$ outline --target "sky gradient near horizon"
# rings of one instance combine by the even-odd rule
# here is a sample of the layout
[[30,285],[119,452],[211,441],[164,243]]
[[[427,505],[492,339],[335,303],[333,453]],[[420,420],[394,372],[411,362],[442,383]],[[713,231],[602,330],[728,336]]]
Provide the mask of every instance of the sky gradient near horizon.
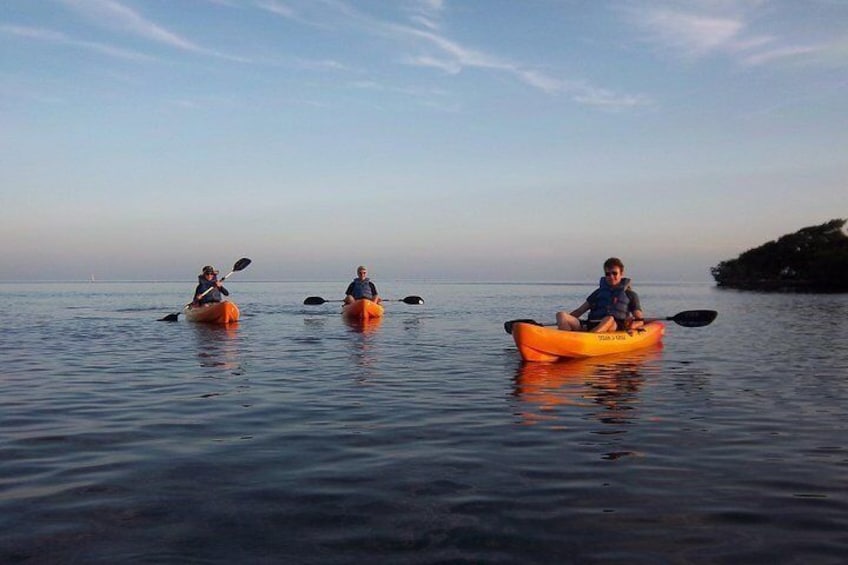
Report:
[[602,2],[551,0],[6,0],[0,3],[0,236],[1,280],[192,280],[205,263],[226,271],[239,256],[254,259],[245,280],[348,280],[359,263],[368,264],[374,280],[571,281],[597,278],[606,256],[621,256],[636,281],[707,281],[710,266],[786,233],[848,214],[848,0],[626,0]]

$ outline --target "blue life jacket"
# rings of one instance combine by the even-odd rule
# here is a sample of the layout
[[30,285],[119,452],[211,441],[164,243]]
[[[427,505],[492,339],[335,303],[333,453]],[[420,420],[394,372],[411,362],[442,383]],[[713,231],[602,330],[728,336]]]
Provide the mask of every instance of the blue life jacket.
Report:
[[627,316],[630,303],[630,299],[626,292],[630,284],[630,278],[622,278],[620,284],[613,288],[609,285],[605,277],[600,278],[600,287],[594,303],[590,304],[591,308],[589,315],[589,320],[598,321],[609,315],[613,316],[618,321],[624,321]]
[[221,291],[215,286],[217,282],[217,277],[215,277],[211,280],[207,280],[203,274],[198,277],[198,285],[195,291],[195,296],[199,295],[211,287],[212,289],[200,300],[200,304],[221,302],[223,299]]
[[367,278],[361,280],[358,278],[353,280],[350,286],[351,291],[348,293],[356,299],[366,298],[367,299],[373,300],[374,296],[373,288],[370,279],[366,277]]

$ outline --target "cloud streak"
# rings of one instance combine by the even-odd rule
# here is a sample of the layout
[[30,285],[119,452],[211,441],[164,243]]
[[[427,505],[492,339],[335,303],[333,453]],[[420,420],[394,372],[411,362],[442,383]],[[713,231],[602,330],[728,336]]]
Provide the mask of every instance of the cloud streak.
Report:
[[385,39],[395,43],[396,49],[395,60],[405,65],[436,70],[451,75],[458,75],[467,70],[483,70],[507,75],[532,88],[550,95],[567,95],[577,104],[596,106],[606,109],[625,108],[650,104],[645,96],[619,94],[610,89],[595,86],[584,80],[568,80],[556,77],[531,66],[526,65],[467,46],[442,33],[442,19],[447,12],[446,2],[442,0],[419,0],[405,4],[404,13],[407,21],[402,23],[371,15],[343,0],[309,0],[305,2],[296,0],[255,0],[254,7],[290,21],[317,29],[349,29],[363,35]]
[[[574,102],[581,104],[602,107],[606,109],[626,108],[649,104],[645,96],[623,95],[611,90],[594,86],[584,80],[575,81],[558,78],[542,71],[481,50],[465,46],[440,32],[436,19],[446,9],[442,0],[421,0],[410,19],[413,25],[396,23],[374,18],[361,13],[345,3],[335,0],[324,0],[325,4],[336,8],[365,33],[391,38],[418,52],[399,58],[406,65],[437,69],[450,75],[457,75],[468,69],[485,70],[509,75],[524,84],[551,95],[569,95]],[[424,24],[420,14],[426,14]]]
[[109,0],[61,0],[65,5],[95,24],[108,30],[127,32],[135,36],[183,50],[199,53],[204,53],[204,49],[190,41],[146,19],[131,9],[115,1]]
[[577,81],[561,79],[539,70],[473,49],[467,48],[460,44],[434,32],[396,25],[391,28],[399,33],[423,40],[441,52],[441,57],[420,57],[410,62],[414,64],[439,68],[456,75],[466,68],[490,70],[511,75],[526,85],[552,95],[569,95],[574,102],[609,109],[619,109],[646,105],[650,102],[645,96],[623,95],[608,89],[597,87],[584,80]]
[[0,33],[29,40],[71,46],[88,50],[112,57],[138,61],[152,61],[156,59],[148,55],[95,42],[74,39],[61,32],[40,28],[36,28],[24,26],[0,25]]
[[183,51],[208,56],[225,59],[237,62],[250,62],[246,59],[229,55],[203,47],[149,20],[130,8],[114,0],[60,0],[63,4],[95,25],[114,33],[126,33],[159,44]]
[[713,56],[725,56],[744,66],[759,66],[789,60],[796,60],[830,50],[834,47],[824,40],[802,42],[791,36],[791,30],[783,32],[771,30],[767,33],[753,30],[765,3],[740,0],[731,0],[726,2],[700,3],[682,5],[672,2],[661,3],[653,2],[631,4],[628,13],[629,18],[642,32],[649,42],[663,50],[674,53],[686,59],[697,60]]

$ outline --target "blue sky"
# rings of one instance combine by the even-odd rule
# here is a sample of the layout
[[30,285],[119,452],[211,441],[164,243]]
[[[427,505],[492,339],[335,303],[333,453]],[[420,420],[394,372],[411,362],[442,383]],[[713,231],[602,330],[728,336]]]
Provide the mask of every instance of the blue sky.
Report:
[[348,280],[358,263],[367,263],[374,279],[564,281],[595,279],[606,256],[620,256],[636,280],[705,281],[715,263],[801,227],[848,215],[848,2],[840,0],[583,1],[541,0],[6,0],[0,3],[0,238],[1,280],[109,279],[114,280],[191,280],[207,262],[225,270],[241,255],[255,261],[240,277],[257,280]]

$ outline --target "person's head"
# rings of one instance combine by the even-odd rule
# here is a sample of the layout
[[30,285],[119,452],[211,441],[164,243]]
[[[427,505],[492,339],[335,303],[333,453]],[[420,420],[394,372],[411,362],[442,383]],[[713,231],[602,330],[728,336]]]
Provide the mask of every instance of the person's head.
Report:
[[213,277],[217,275],[219,271],[214,268],[214,267],[210,265],[207,265],[203,267],[202,272],[202,276],[207,277]]
[[608,282],[613,286],[619,283],[624,274],[624,267],[623,263],[619,258],[611,257],[606,260],[603,265],[604,275]]
[[362,279],[366,278],[367,274],[367,270],[366,266],[362,265],[361,265],[357,267],[357,276],[361,279]]

